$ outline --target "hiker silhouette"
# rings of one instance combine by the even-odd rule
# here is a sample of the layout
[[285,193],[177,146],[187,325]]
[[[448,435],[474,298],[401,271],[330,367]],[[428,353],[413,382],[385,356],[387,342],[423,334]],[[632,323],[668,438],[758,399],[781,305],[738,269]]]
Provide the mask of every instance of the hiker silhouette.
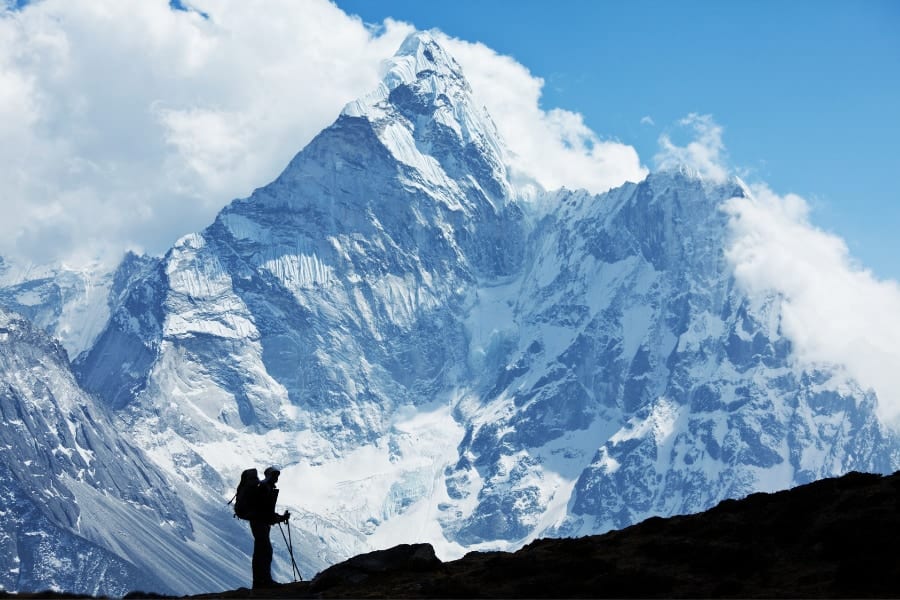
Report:
[[272,466],[265,469],[264,474],[265,478],[256,485],[250,498],[249,522],[254,541],[254,547],[252,561],[253,589],[279,586],[272,578],[271,569],[273,550],[270,538],[270,529],[273,524],[287,522],[291,514],[287,511],[279,515],[275,510],[279,491],[276,486],[280,473],[280,468]]

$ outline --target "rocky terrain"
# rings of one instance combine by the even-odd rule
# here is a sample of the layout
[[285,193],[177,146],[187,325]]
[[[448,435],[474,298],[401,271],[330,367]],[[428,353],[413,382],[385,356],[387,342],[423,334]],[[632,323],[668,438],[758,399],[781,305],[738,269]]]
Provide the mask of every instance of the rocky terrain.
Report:
[[839,478],[826,479],[778,493],[757,493],[740,500],[726,500],[706,512],[693,515],[650,519],[622,530],[575,539],[542,539],[514,552],[473,552],[458,560],[442,563],[427,544],[407,545],[355,557],[321,572],[313,580],[264,591],[241,590],[202,597],[406,597],[410,598],[495,597],[900,597],[900,557],[895,546],[900,527],[900,472],[887,476],[854,472]]
[[[778,493],[756,493],[740,500],[726,500],[708,511],[692,515],[650,519],[630,527],[602,535],[568,539],[540,539],[515,552],[472,552],[457,560],[442,563],[428,544],[403,545],[354,557],[321,572],[309,582],[290,583],[272,590],[241,589],[189,598],[443,598],[690,597],[745,598],[752,597],[879,598],[900,596],[900,555],[896,550],[896,538],[900,528],[900,472],[887,476],[854,472],[841,477],[823,480]],[[62,597],[90,597],[61,594],[0,594],[0,598]],[[134,592],[128,598],[163,597]]]

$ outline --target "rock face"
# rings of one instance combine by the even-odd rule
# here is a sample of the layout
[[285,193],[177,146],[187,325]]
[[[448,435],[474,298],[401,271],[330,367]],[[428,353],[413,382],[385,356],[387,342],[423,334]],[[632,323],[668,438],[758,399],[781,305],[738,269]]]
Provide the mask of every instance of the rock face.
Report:
[[[119,433],[119,428],[77,385],[61,345],[17,315],[0,308],[0,446],[3,450],[0,466],[0,495],[3,499],[0,563],[7,566],[0,574],[0,588],[14,590],[54,589],[101,595],[120,595],[136,589],[164,592],[230,587],[244,579],[236,573],[239,553],[225,550],[226,559],[206,555],[205,540],[194,533],[186,502],[194,502],[193,511],[210,508],[184,486],[176,487],[161,476],[154,464]],[[233,543],[223,531],[221,542]]]
[[[897,437],[875,418],[876,398],[833,370],[807,370],[792,359],[791,343],[780,332],[780,298],[750,299],[738,288],[728,261],[729,223],[721,203],[749,193],[740,181],[708,182],[685,170],[658,173],[598,196],[561,189],[533,201],[519,197],[506,169],[507,152],[486,112],[476,104],[459,66],[428,34],[417,33],[404,42],[378,90],[356,102],[294,158],[277,180],[225,208],[205,231],[184,236],[163,258],[127,256],[110,285],[108,324],[74,363],[79,382],[127,425],[128,434],[168,480],[188,480],[200,496],[228,498],[243,467],[282,464],[281,499],[291,510],[301,539],[298,563],[307,575],[359,552],[403,542],[430,542],[444,559],[474,548],[516,548],[540,536],[596,534],[653,516],[697,512],[728,498],[789,487],[852,470],[890,472],[900,464]],[[228,528],[228,511],[198,515],[193,505],[185,507],[200,536]]]

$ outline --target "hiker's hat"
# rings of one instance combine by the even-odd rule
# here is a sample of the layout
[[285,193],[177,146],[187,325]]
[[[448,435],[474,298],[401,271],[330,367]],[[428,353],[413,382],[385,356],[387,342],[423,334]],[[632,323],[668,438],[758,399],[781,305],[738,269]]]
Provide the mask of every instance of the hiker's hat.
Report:
[[280,466],[275,465],[267,467],[264,471],[264,475],[268,478],[271,474],[276,473],[280,474],[281,470]]

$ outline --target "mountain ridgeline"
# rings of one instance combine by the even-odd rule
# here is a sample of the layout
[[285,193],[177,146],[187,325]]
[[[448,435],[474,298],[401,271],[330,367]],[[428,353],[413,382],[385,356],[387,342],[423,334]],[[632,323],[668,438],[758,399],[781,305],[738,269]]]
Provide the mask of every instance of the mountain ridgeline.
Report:
[[[487,112],[477,104],[459,66],[428,33],[408,37],[375,92],[346,106],[338,119],[300,152],[275,181],[226,207],[206,230],[185,236],[162,258],[128,255],[109,283],[107,326],[72,361],[76,379],[138,449],[128,464],[147,465],[146,488],[168,488],[155,477],[192,489],[193,501],[139,498],[153,510],[177,511],[169,520],[180,536],[211,540],[234,527],[227,510],[213,511],[245,466],[283,465],[283,497],[301,534],[300,569],[309,575],[357,553],[401,543],[428,542],[447,560],[473,549],[515,549],[540,537],[580,536],[622,528],[651,517],[698,512],[727,499],[787,488],[851,471],[891,472],[900,466],[899,439],[876,416],[877,399],[836,369],[807,369],[792,359],[792,345],[780,329],[780,297],[749,298],[737,284],[728,260],[729,224],[721,203],[750,193],[740,181],[708,182],[685,169],[655,173],[600,195],[564,189],[525,199],[511,180],[508,152]],[[250,548],[237,545],[223,587],[233,587]],[[91,537],[115,556],[126,555],[109,535]],[[168,578],[165,589],[198,591],[178,578]],[[143,563],[149,578],[167,567]],[[198,569],[212,568],[200,557],[186,557]],[[19,288],[6,288],[0,298],[20,298]],[[32,303],[30,312],[62,310]],[[71,517],[53,526],[74,529]]]

